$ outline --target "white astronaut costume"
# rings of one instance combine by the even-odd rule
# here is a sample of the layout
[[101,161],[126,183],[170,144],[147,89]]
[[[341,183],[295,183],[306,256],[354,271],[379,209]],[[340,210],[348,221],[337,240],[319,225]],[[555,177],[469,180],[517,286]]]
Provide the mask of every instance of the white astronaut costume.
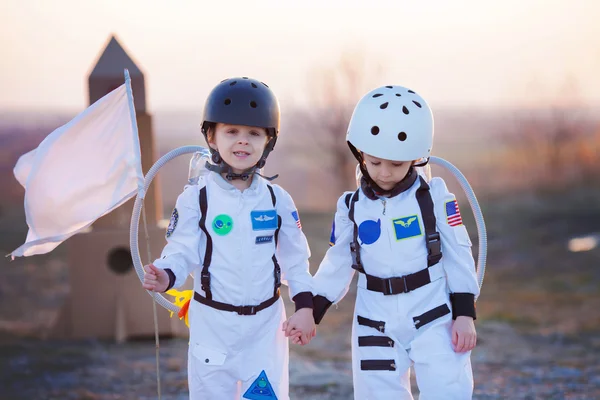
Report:
[[[154,265],[169,272],[170,286],[181,287],[190,273],[194,276],[194,295],[189,307],[190,337],[188,359],[188,377],[190,400],[217,399],[288,400],[288,341],[281,327],[286,318],[283,302],[278,293],[282,281],[286,282],[297,309],[312,306],[312,277],[309,272],[309,250],[293,200],[285,190],[268,182],[254,172],[263,166],[266,158],[275,145],[279,127],[279,106],[276,98],[265,83],[244,77],[226,79],[213,89],[205,104],[202,130],[206,138],[210,125],[218,122],[266,128],[270,139],[258,164],[250,170],[237,174],[222,160],[217,150],[211,148],[213,163],[205,166],[212,171],[200,178],[197,185],[187,186],[178,198],[167,233],[167,245]],[[235,179],[252,179],[250,187],[241,192],[228,181]]]
[[[355,192],[347,192],[339,199],[332,232],[331,245],[314,278],[314,309],[316,323],[320,321],[329,306],[340,301],[347,292],[355,270],[360,270],[352,333],[352,354],[355,399],[412,399],[408,367],[414,364],[421,400],[442,399],[468,399],[472,398],[473,382],[469,352],[457,353],[452,349],[451,336],[453,317],[464,315],[475,317],[474,299],[479,293],[469,237],[461,218],[455,196],[449,193],[442,178],[434,178],[428,183],[414,169],[385,196],[378,195],[368,177],[363,175],[361,187]],[[401,161],[415,160],[428,155],[431,149],[433,134],[433,121],[427,103],[417,94],[402,87],[390,86],[371,91],[356,106],[348,132],[348,141],[355,155],[362,151],[377,157]]]
[[[201,276],[207,239],[198,224],[202,217],[199,202],[200,190],[206,186],[208,205],[205,225],[212,241],[212,258],[209,269],[212,299],[225,304],[250,306],[258,305],[274,296],[275,284],[273,257],[275,253],[283,278],[287,281],[292,299],[298,293],[311,291],[311,278],[308,268],[309,249],[304,235],[297,223],[297,214],[293,201],[287,192],[277,185],[272,185],[277,205],[273,207],[271,195],[265,180],[255,174],[250,188],[241,192],[217,174],[211,172],[197,185],[187,186],[176,202],[177,221],[169,232],[168,242],[159,259],[154,262],[157,267],[171,270],[176,277],[175,288],[183,285],[189,273],[194,273],[194,291],[206,299],[207,293],[203,290]],[[264,371],[276,397],[263,396],[259,398],[288,399],[288,342],[281,327],[286,317],[283,302],[279,297],[274,304],[251,315],[240,315],[236,312],[219,310],[195,301],[190,302],[189,315],[190,328],[189,371],[190,399],[239,399]],[[281,217],[277,251],[275,247],[275,236],[277,228],[277,216]]]

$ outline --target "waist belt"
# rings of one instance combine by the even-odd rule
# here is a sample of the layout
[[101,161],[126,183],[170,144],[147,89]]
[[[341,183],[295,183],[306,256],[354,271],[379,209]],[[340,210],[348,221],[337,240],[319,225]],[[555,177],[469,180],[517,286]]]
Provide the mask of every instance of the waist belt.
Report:
[[216,301],[205,297],[194,291],[194,300],[198,301],[198,302],[213,308],[223,311],[236,312],[240,315],[254,315],[258,312],[271,306],[278,300],[280,296],[280,292],[278,290],[275,295],[267,300],[257,305],[237,306]]
[[431,283],[430,272],[428,267],[415,273],[400,277],[380,278],[367,274],[365,274],[367,283],[366,286],[367,290],[383,293],[385,295],[392,295],[406,293],[410,292],[428,284]]

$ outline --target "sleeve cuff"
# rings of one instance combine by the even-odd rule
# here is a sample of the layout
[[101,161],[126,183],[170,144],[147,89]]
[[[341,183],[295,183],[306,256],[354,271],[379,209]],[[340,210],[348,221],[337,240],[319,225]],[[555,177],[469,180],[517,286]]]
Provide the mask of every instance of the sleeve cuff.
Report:
[[169,278],[169,284],[167,288],[164,292],[165,292],[171,289],[174,285],[176,280],[175,275],[171,269],[170,268],[166,268],[165,271],[168,274]]
[[318,295],[313,298],[313,316],[316,324],[320,323],[325,314],[328,309],[332,304],[325,296]]
[[299,309],[306,308],[313,308],[313,300],[312,293],[308,292],[302,292],[297,294],[291,299],[294,301],[295,305],[295,311],[298,311]]
[[451,303],[452,305],[453,319],[455,319],[459,316],[465,316],[472,317],[475,321],[476,317],[476,310],[474,294],[468,293],[451,293],[450,296]]

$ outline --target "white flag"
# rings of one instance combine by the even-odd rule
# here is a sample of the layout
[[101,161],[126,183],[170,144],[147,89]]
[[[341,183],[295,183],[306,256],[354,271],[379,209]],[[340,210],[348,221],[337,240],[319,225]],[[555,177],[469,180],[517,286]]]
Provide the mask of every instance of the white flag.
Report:
[[97,101],[68,123],[54,131],[43,140],[37,148],[21,156],[14,169],[14,176],[25,189],[25,213],[29,231],[25,243],[10,254],[14,257],[48,253],[65,240],[88,227],[97,219],[118,207],[143,189],[144,179],[141,166],[141,155],[129,76],[126,70],[126,79],[124,84]]

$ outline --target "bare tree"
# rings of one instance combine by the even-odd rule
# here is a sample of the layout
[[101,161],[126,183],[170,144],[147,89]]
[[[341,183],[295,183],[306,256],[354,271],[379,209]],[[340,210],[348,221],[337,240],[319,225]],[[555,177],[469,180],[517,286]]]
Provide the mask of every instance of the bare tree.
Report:
[[537,108],[523,110],[515,114],[512,127],[506,136],[515,158],[522,166],[527,168],[527,173],[541,186],[553,185],[577,178],[586,178],[590,169],[598,166],[596,161],[594,166],[588,165],[590,161],[590,149],[598,146],[597,140],[594,135],[596,127],[594,123],[590,120],[582,103],[578,83],[574,78],[569,77],[565,81],[558,93],[550,99],[538,100]]
[[344,51],[335,64],[330,66],[320,66],[311,71],[308,78],[307,91],[310,97],[310,108],[303,113],[301,123],[304,133],[296,145],[298,149],[304,152],[313,163],[318,165],[331,183],[335,186],[337,191],[350,190],[356,186],[354,175],[356,161],[348,147],[345,138],[349,122],[354,108],[359,99],[368,91],[375,87],[382,74],[382,66],[377,63],[372,63],[363,50]]

